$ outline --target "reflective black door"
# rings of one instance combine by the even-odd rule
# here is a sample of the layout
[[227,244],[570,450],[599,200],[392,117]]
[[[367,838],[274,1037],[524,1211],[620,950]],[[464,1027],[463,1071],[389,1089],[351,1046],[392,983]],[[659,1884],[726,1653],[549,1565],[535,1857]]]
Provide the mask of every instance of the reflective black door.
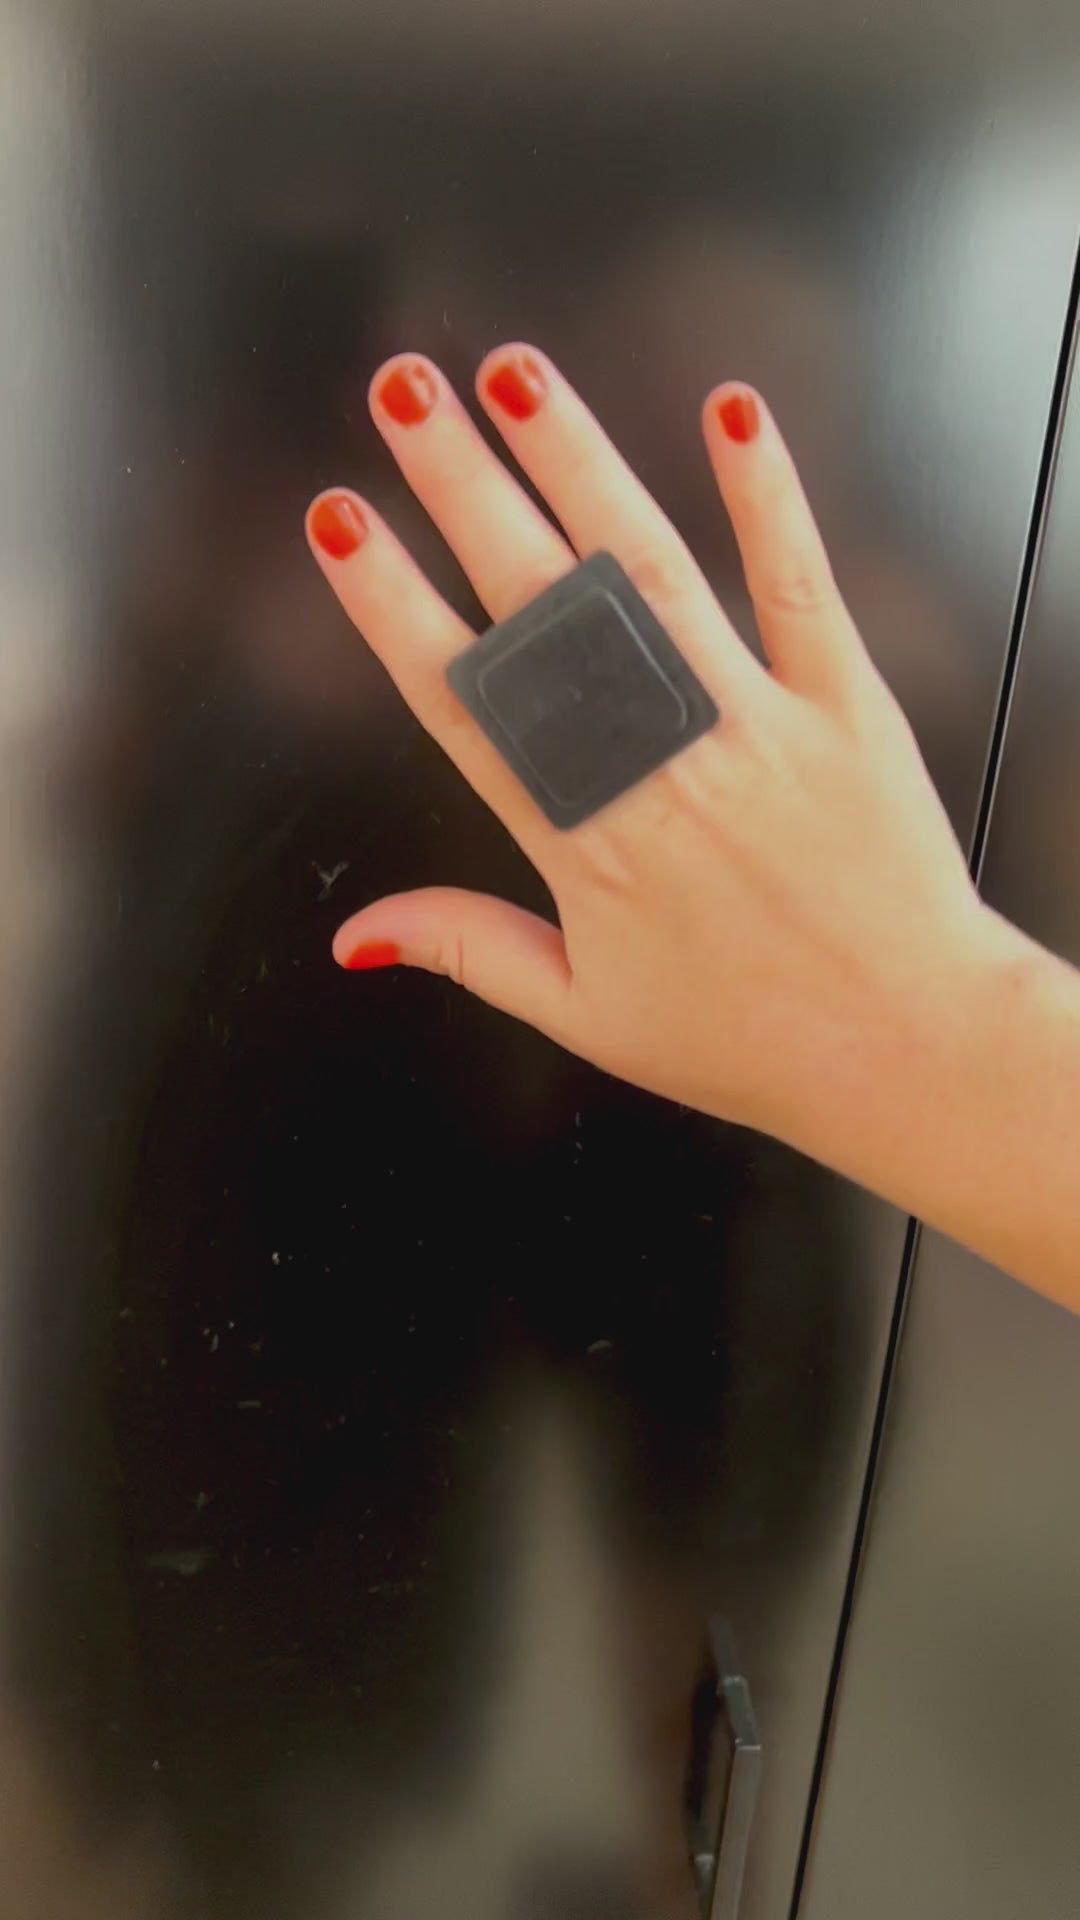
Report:
[[461,383],[497,339],[536,336],[576,378],[743,619],[746,614],[695,424],[705,384],[733,372],[761,382],[789,431],[854,609],[911,715],[961,832],[971,829],[1072,261],[1070,24],[1041,3],[1015,23],[908,9],[565,6],[90,5],[50,11],[11,0],[4,16],[4,714],[4,1669],[2,1870],[23,1913],[319,1920],[693,1913],[683,1792],[706,1622],[728,1622],[756,1704],[766,1756],[742,1911],[779,1920],[790,1898],[905,1224],[781,1150],[619,1088],[430,978],[346,979],[327,958],[336,917],[381,890],[438,878],[537,900],[532,874],[400,706],[329,600],[303,549],[299,515],[315,487],[352,477],[375,497],[466,611],[462,587],[365,428],[364,387],[380,355],[402,345],[431,351]]

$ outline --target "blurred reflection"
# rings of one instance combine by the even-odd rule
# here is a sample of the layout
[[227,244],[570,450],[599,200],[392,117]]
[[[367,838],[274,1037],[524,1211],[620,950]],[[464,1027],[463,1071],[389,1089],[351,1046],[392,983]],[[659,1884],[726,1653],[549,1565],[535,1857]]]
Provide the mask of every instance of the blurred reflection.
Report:
[[[508,1461],[506,1546],[501,1625],[490,1652],[487,1696],[479,1701],[472,1747],[440,1804],[415,1809],[384,1838],[365,1900],[369,1911],[403,1918],[436,1906],[448,1916],[502,1916],[506,1911],[627,1915],[635,1911],[634,1866],[643,1817],[623,1726],[612,1615],[618,1596],[597,1530],[597,1517],[583,1503],[582,1469],[568,1424],[555,1403],[515,1395],[516,1422],[502,1427]],[[341,1912],[357,1910],[347,1899]]]
[[182,1910],[176,1905],[180,1861],[167,1844],[159,1823],[147,1810],[134,1825],[127,1821],[119,1830],[97,1832],[91,1841],[79,1822],[72,1819],[57,1788],[64,1769],[40,1750],[33,1724],[7,1718],[0,1730],[0,1784],[4,1813],[0,1836],[0,1901],[5,1912],[26,1916],[26,1920],[150,1920]]
[[[536,70],[528,99],[476,101],[397,61],[345,67],[332,43],[277,65],[251,41],[89,15],[56,31],[18,11],[5,22],[4,210],[13,234],[4,564],[5,890],[5,1692],[27,1813],[0,1865],[42,1913],[394,1920],[423,1904],[485,1916],[685,1914],[684,1776],[701,1633],[712,1609],[730,1615],[764,1719],[770,1763],[748,1915],[786,1912],[903,1228],[780,1149],[619,1088],[433,980],[343,980],[327,962],[328,934],[346,904],[436,876],[545,906],[538,880],[410,719],[329,601],[301,546],[300,511],[316,486],[346,476],[374,495],[443,587],[468,610],[465,587],[363,424],[367,372],[402,342],[433,352],[461,384],[496,337],[538,334],[582,384],[748,629],[730,547],[696,433],[701,390],[725,370],[760,380],[789,429],[854,607],[909,708],[961,828],[971,821],[1068,266],[1063,219],[1042,229],[1020,370],[1007,326],[993,338],[1017,464],[999,475],[988,519],[955,445],[951,395],[891,315],[898,283],[942,271],[941,212],[894,201],[945,98],[912,66],[902,92],[842,36],[828,79],[772,77],[766,44],[724,122],[688,54],[627,94]],[[934,541],[878,407],[882,344],[932,391],[923,472],[963,513]],[[934,179],[962,143],[963,98],[952,89]]]

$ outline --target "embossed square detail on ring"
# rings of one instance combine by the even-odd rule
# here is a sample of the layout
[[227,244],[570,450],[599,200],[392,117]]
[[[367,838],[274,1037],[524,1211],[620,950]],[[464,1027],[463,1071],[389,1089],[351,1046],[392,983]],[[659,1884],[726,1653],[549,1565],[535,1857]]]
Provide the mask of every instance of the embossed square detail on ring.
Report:
[[450,686],[554,825],[566,829],[581,823],[711,729],[720,717],[716,705],[618,562],[606,553],[591,557],[515,614],[488,630],[451,662],[446,672]]

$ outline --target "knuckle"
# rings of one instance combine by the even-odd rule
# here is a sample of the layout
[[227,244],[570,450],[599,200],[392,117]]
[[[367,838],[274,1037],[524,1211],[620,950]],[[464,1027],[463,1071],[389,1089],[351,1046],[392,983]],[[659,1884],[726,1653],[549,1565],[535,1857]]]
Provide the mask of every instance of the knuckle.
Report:
[[814,567],[797,565],[779,571],[756,585],[753,591],[754,603],[758,610],[768,615],[802,618],[821,614],[828,604],[830,584]]
[[455,930],[449,932],[440,940],[435,957],[436,971],[446,976],[459,986],[464,988],[468,986],[465,943],[460,932]]
[[624,568],[644,598],[664,600],[670,599],[676,590],[675,572],[670,563],[653,552],[634,551],[628,554]]
[[606,826],[578,828],[575,833],[578,843],[576,850],[578,871],[585,886],[591,891],[600,893],[614,899],[624,899],[636,892],[638,881],[636,864],[621,836]]
[[[659,823],[663,828],[673,816],[690,817],[696,820],[711,819],[730,801],[735,760],[729,751],[719,752],[711,742],[699,742],[673,762],[670,771],[674,799],[671,806],[669,819],[661,818]],[[698,746],[707,746],[709,751],[697,752]]]
[[670,539],[642,540],[640,544],[634,542],[620,550],[619,557],[625,571],[644,598],[656,607],[670,611],[686,601],[694,576],[694,564],[676,536],[671,534]]
[[498,620],[524,607],[549,588],[568,571],[573,560],[569,560],[563,567],[534,565],[524,568],[506,569],[492,579],[490,586],[485,583],[485,602]]
[[656,837],[662,858],[669,843],[662,838],[681,823],[691,822],[711,813],[715,806],[719,789],[717,776],[723,764],[723,756],[717,754],[713,741],[703,740],[682,751],[650,777],[643,793],[643,801],[647,803],[645,814],[650,832]]
[[417,676],[399,677],[398,684],[408,704],[427,732],[434,738],[444,743],[455,738],[472,725],[471,717],[449,685],[441,676]]

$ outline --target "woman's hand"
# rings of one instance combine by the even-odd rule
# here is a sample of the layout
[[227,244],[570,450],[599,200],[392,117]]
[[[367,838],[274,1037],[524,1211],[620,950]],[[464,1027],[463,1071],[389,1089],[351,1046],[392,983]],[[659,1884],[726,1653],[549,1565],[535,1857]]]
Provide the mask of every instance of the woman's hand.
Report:
[[437,368],[413,356],[390,362],[372,383],[372,415],[408,482],[449,543],[494,621],[509,615],[595,550],[615,554],[720,706],[720,724],[637,787],[569,833],[550,825],[446,686],[446,662],[473,638],[370,507],[346,491],[320,495],[307,515],[310,544],[335,592],[418,716],[509,829],[544,878],[558,906],[561,931],[505,903],[445,888],[402,894],[366,907],[339,930],[333,951],[346,968],[400,961],[443,973],[616,1075],[716,1115],[758,1126],[865,1178],[859,1143],[892,1120],[898,1076],[922,1058],[937,1067],[949,1054],[948,1032],[977,972],[988,920],[903,716],[873,667],[840,596],[789,454],[761,398],[742,386],[719,387],[703,408],[705,442],[738,542],[770,672],[744,647],[684,544],[560,374],[535,348],[513,347],[491,355],[479,372],[478,395],[515,459],[551,506],[567,537],[557,534],[484,441]]

